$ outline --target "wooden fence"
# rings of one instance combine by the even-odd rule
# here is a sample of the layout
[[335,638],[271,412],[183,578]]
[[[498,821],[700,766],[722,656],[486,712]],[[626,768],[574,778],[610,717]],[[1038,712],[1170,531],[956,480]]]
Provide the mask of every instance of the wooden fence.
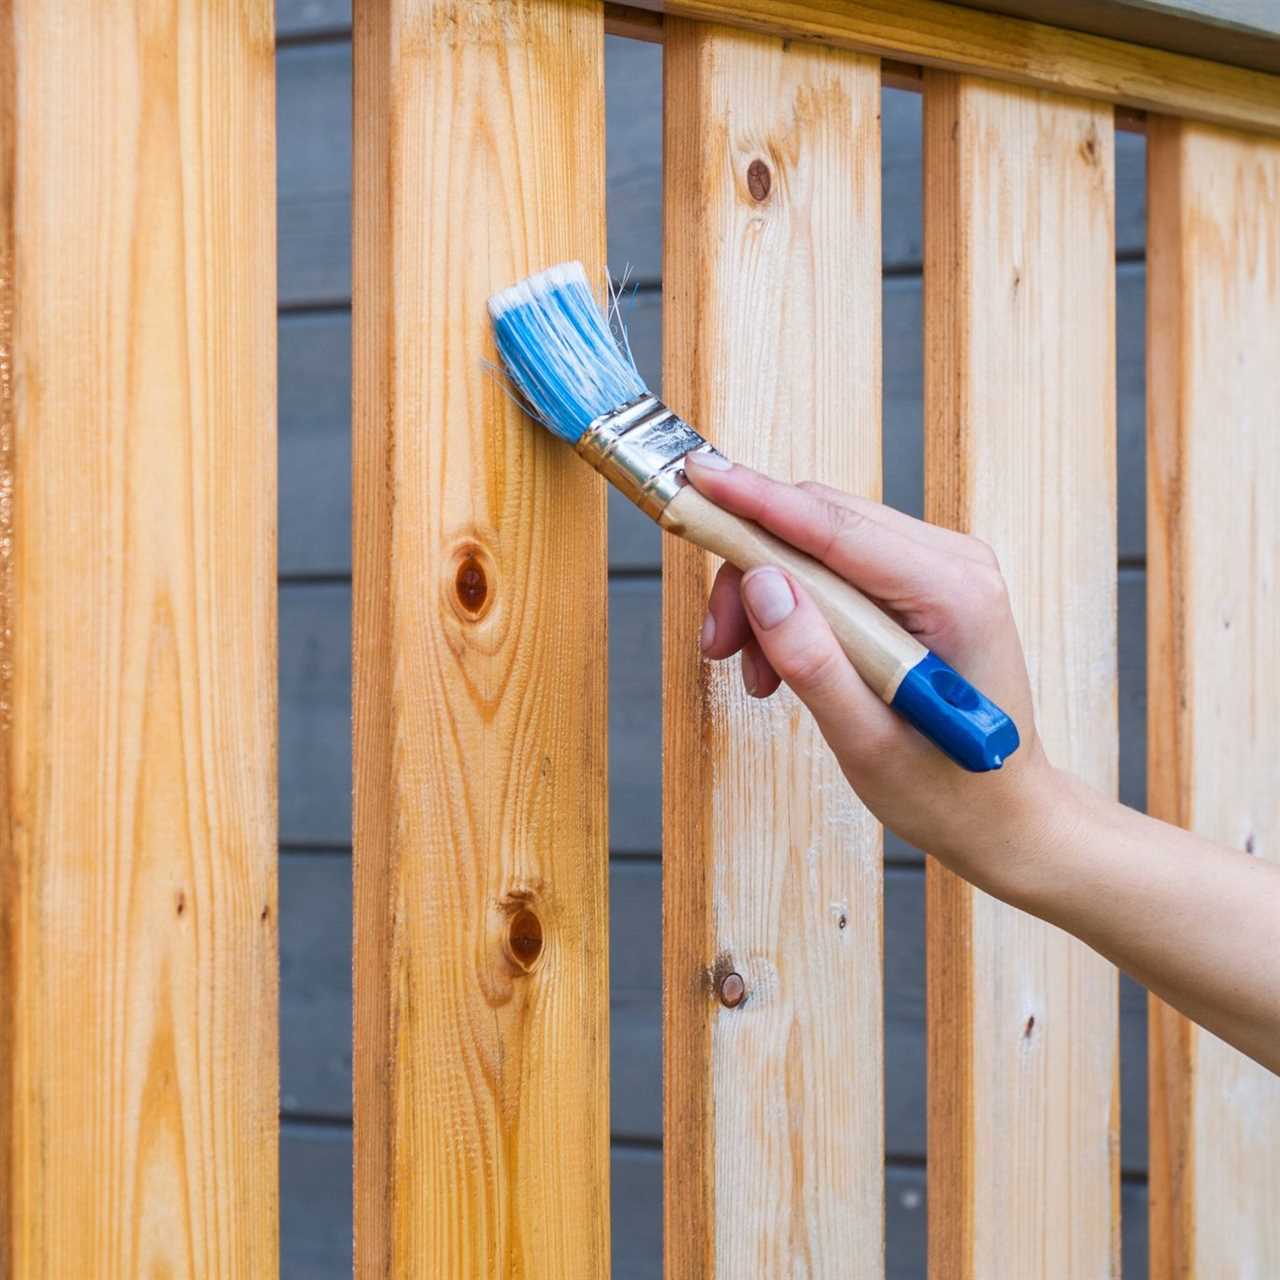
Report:
[[[354,124],[355,1225],[360,1276],[604,1278],[610,1253],[604,492],[580,461],[523,422],[484,366],[492,354],[483,301],[497,287],[568,256],[605,268],[603,32],[664,42],[665,397],[735,458],[877,495],[881,483],[880,85],[886,81],[924,94],[926,506],[932,519],[981,534],[999,550],[1026,645],[1049,753],[1105,790],[1117,786],[1114,130],[1144,129],[1148,156],[1149,809],[1261,856],[1280,857],[1280,517],[1280,76],[930,0],[666,0],[664,15],[587,0],[356,0]],[[273,43],[270,0],[106,0],[93,6],[11,0],[0,20],[0,752],[4,773],[0,913],[0,1277],[269,1276],[278,1270]],[[665,1274],[692,1278],[881,1276],[884,1268],[881,838],[792,700],[752,705],[695,647],[712,562],[692,547],[667,545],[664,575]],[[1119,1275],[1117,974],[1093,952],[928,866],[929,1252],[933,1280]],[[1154,1001],[1150,1045],[1151,1274],[1154,1278],[1280,1275],[1280,1082]]]

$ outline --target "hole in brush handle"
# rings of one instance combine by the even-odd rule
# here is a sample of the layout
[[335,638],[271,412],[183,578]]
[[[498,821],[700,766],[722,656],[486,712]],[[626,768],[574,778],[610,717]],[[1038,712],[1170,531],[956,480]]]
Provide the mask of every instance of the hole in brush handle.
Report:
[[967,770],[981,772],[998,769],[1019,746],[1018,730],[1011,718],[966,679],[930,651],[904,677],[890,705],[948,756]]

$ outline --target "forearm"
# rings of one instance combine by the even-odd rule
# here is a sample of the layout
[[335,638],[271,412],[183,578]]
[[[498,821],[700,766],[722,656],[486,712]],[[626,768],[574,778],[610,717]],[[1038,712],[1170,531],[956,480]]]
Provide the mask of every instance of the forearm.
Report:
[[1075,779],[1060,773],[1058,812],[1045,826],[1035,856],[1019,860],[1016,874],[992,887],[1000,896],[1079,937],[1176,1008],[1272,1070],[1280,1072],[1280,866],[1212,842],[1108,800]]

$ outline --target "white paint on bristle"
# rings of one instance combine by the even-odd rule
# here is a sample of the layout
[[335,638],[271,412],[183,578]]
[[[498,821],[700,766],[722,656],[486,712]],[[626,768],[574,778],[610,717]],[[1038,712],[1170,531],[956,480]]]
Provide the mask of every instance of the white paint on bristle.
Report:
[[487,303],[490,316],[495,320],[514,307],[532,304],[555,289],[572,284],[579,284],[585,289],[589,289],[585,268],[581,262],[574,260],[553,266],[526,278],[514,285],[491,296]]

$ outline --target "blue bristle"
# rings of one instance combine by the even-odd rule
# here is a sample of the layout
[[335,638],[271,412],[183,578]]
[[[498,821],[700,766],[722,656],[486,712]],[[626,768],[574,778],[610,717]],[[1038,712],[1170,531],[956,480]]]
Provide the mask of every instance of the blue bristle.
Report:
[[584,267],[575,261],[545,270],[492,297],[488,304],[499,352],[507,372],[534,417],[567,442],[576,443],[595,418],[647,393],[628,349],[619,345],[588,285]]

